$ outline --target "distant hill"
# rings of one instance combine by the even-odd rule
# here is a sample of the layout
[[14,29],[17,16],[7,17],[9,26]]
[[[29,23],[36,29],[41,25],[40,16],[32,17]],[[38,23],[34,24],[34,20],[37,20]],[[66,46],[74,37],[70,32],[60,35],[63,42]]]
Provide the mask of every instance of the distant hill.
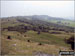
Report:
[[46,15],[34,15],[32,16],[22,16],[25,17],[29,18],[32,19],[30,18],[34,19],[45,20],[65,20],[62,18],[57,17],[53,17]]
[[[40,20],[52,23],[62,25],[66,26],[75,27],[75,25],[74,20],[72,20],[61,18],[57,17],[53,17],[46,15],[35,15],[31,16],[20,16],[8,17],[6,18],[13,19],[14,18],[23,19],[36,20]],[[60,23],[59,24],[59,22],[60,22]]]

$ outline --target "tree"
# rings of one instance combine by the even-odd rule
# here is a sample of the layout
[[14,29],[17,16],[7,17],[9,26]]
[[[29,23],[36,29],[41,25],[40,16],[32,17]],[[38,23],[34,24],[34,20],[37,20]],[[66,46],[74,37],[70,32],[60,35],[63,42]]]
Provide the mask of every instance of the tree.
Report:
[[60,22],[62,21],[57,21],[58,24],[62,23]]
[[71,44],[71,47],[73,51],[74,49],[74,43],[75,43],[74,39],[74,35],[72,36],[68,39],[67,40],[66,42],[69,44]]

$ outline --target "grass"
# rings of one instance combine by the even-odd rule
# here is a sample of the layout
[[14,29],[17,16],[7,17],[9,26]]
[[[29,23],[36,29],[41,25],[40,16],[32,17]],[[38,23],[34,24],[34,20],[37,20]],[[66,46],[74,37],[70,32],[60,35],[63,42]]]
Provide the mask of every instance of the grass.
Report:
[[[22,35],[17,32],[6,32],[3,34],[10,35],[11,35],[12,38],[14,38],[25,41],[29,39],[30,40],[34,42],[37,42],[47,44],[56,44],[62,46],[60,45],[64,46],[68,46],[67,45],[64,41],[64,40],[65,39],[60,36],[56,36],[52,34],[40,32],[42,33],[38,35],[37,32],[33,31],[29,31],[27,32]],[[27,35],[27,37],[24,37],[24,35]],[[19,36],[16,35],[19,34]],[[15,35],[15,33],[16,33],[16,34]]]
[[[63,31],[57,31],[62,33],[60,34],[53,34],[42,32],[40,32],[42,33],[38,35],[37,32],[33,31],[28,31],[22,34],[18,33],[20,32],[15,31],[11,31],[5,30],[7,31],[2,31],[1,36],[2,34],[1,38],[2,36],[2,43],[1,41],[2,47],[1,51],[2,49],[2,54],[7,55],[14,55],[12,54],[19,55],[26,55],[35,56],[33,54],[40,52],[46,53],[49,54],[58,54],[60,49],[63,50],[70,50],[70,45],[66,44],[64,41],[65,36],[67,38],[71,37],[69,36],[73,34],[71,33],[67,33]],[[1,27],[4,28],[11,26],[15,26],[23,24],[26,25],[30,25],[28,24],[17,22],[15,21],[17,20],[12,20],[8,22],[9,21],[6,21],[2,22]],[[70,26],[74,27],[74,25],[75,23],[71,21],[62,21],[63,23],[68,22],[71,24],[67,26]],[[7,39],[7,36],[10,35],[12,39],[10,40]],[[55,23],[58,21],[53,20],[55,21],[49,21]],[[37,45],[40,43],[42,43],[42,45]],[[53,32],[53,30],[50,30],[50,32]],[[30,42],[27,42],[27,40],[30,40]],[[58,32],[56,31],[54,30],[54,32]],[[27,37],[24,36],[25,34],[26,36]],[[14,23],[15,22],[17,23]]]
[[4,21],[4,23],[2,20],[1,25],[2,28],[6,28],[10,26],[12,27],[20,25],[22,25],[22,24],[26,26],[26,25],[30,25],[28,24],[26,24],[21,22],[17,22],[16,18],[15,20],[8,21]]
[[[30,31],[25,34],[28,34],[31,38],[28,38],[33,41],[38,42],[49,44],[56,44],[64,46],[66,46],[65,42],[63,41],[65,40],[60,37],[58,39],[58,37],[48,33],[46,33],[40,32],[42,33],[38,35],[37,33],[33,31]],[[31,37],[31,36],[32,36],[33,37]]]
[[[64,24],[60,24],[61,25],[70,26],[71,27],[75,27],[75,22],[70,20],[62,20],[60,21]],[[57,24],[57,22],[60,20],[47,20],[45,21],[51,22]],[[66,23],[71,23],[69,24],[65,24]]]
[[[10,42],[8,43],[11,45],[5,46],[4,45],[4,49],[6,47],[12,47],[10,48],[12,49],[3,50],[7,52],[7,50],[9,50],[9,52],[4,54],[13,55],[13,54],[20,55],[32,55],[36,52],[41,52],[49,54],[58,54],[58,53],[60,49],[60,48],[63,49],[61,47],[53,45],[44,44],[44,45],[39,46],[38,43],[32,42],[31,43],[24,41],[16,39],[11,39],[13,40],[5,40]],[[6,44],[8,42],[3,43]],[[16,46],[13,45],[16,44]],[[56,50],[56,48],[57,48],[57,49]]]
[[[42,33],[38,35],[37,32],[33,31],[27,31],[26,33],[20,34],[19,32],[11,31],[6,31],[2,32],[3,34],[2,33],[3,38],[2,36],[3,43],[2,41],[3,47],[5,49],[2,49],[4,54],[11,55],[11,54],[22,55],[32,55],[33,56],[33,54],[40,52],[46,53],[49,54],[56,54],[57,55],[60,49],[63,50],[69,50],[70,46],[66,44],[62,38],[60,37],[58,37],[48,33],[46,33],[40,32]],[[13,40],[8,40],[7,37],[9,35],[10,35],[12,39]],[[32,42],[27,42],[28,39],[32,40],[30,41]],[[42,45],[37,45],[40,43],[42,43]],[[19,35],[20,36],[17,35],[18,33]],[[26,37],[23,36],[26,35]],[[16,46],[13,45],[16,44]]]

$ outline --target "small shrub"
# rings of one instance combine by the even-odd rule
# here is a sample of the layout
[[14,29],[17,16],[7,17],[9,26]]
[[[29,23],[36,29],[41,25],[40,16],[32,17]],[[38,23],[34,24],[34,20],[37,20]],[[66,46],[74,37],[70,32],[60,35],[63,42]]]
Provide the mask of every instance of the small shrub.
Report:
[[37,44],[40,45],[42,45],[42,43]]
[[11,39],[10,35],[9,37],[8,35],[7,39]]
[[39,30],[37,34],[40,34],[40,32]]
[[26,35],[23,36],[26,37]]
[[30,40],[27,40],[27,42],[30,42]]

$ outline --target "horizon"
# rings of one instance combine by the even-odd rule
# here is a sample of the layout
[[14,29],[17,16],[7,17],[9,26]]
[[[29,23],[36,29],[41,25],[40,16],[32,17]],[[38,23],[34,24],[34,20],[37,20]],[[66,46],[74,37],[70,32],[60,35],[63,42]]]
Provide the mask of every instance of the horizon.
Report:
[[[65,19],[69,18],[74,19],[74,1],[1,1],[1,17],[6,17],[19,16],[26,16],[39,15],[47,15],[53,17],[65,18]],[[10,8],[9,9],[9,7],[10,7]],[[65,12],[65,13],[64,14],[64,12]]]

